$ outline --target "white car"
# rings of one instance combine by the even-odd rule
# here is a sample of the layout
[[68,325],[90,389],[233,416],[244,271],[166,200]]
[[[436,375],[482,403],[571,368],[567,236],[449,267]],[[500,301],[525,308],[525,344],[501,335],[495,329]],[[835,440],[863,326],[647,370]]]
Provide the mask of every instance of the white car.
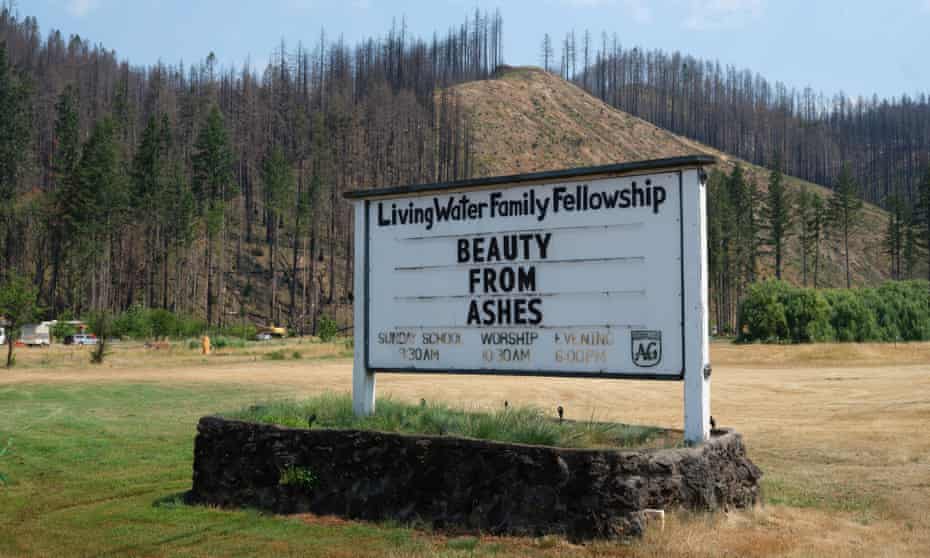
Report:
[[96,336],[92,334],[75,334],[73,335],[69,335],[64,338],[64,345],[97,345],[98,341]]

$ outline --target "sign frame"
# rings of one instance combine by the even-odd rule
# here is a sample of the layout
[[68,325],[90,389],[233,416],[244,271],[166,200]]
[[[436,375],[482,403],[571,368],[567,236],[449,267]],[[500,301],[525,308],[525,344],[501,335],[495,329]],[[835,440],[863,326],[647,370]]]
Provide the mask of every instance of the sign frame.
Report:
[[[353,409],[357,415],[370,415],[375,409],[375,373],[480,375],[685,381],[685,437],[688,442],[701,442],[709,436],[710,369],[709,360],[707,273],[706,190],[704,167],[716,164],[716,158],[708,155],[690,156],[525,174],[346,192],[343,197],[354,203],[354,317],[355,357],[353,371]],[[681,300],[682,361],[680,374],[650,373],[646,367],[642,373],[583,372],[543,370],[479,369],[444,369],[413,367],[372,367],[370,347],[370,262],[371,202],[380,200],[495,189],[502,190],[517,187],[548,184],[580,179],[589,180],[655,174],[660,173],[677,173],[679,193]],[[686,172],[690,183],[685,186]]]

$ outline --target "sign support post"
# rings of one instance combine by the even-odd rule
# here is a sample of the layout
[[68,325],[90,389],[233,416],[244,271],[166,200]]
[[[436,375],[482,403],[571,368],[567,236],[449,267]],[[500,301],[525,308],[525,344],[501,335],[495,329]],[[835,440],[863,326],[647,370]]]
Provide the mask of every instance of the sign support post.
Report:
[[706,185],[702,168],[682,172],[683,187],[682,192],[683,209],[682,213],[683,257],[685,319],[684,328],[685,334],[684,421],[685,441],[690,444],[700,443],[708,439],[710,432],[710,375],[708,323],[709,319],[708,282],[707,268],[708,264],[706,211]]
[[368,302],[367,297],[369,277],[367,263],[367,255],[369,243],[368,228],[368,201],[360,200],[355,202],[354,215],[354,294],[353,314],[354,346],[353,384],[353,411],[358,416],[368,416],[375,412],[375,372],[368,368],[367,307]]

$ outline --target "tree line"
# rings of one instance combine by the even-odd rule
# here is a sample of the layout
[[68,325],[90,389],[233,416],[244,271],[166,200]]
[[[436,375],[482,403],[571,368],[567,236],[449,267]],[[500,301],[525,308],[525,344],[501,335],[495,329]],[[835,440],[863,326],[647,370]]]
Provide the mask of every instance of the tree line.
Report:
[[466,22],[428,40],[412,36],[403,20],[394,23],[384,36],[349,45],[322,32],[312,45],[277,45],[266,67],[220,68],[212,52],[199,63],[137,67],[118,59],[116,53],[76,35],[66,38],[56,29],[42,37],[35,17],[20,17],[8,6],[0,8],[0,272],[28,276],[46,316],[81,315],[101,310],[122,311],[138,305],[205,317],[211,326],[248,319],[284,323],[302,331],[315,329],[324,308],[351,304],[352,264],[352,213],[340,194],[348,189],[467,178],[473,171],[469,116],[449,87],[459,82],[487,78],[503,60],[501,16],[477,11]]
[[[722,333],[737,333],[739,308],[751,286],[760,279],[759,260],[763,254],[770,256],[774,264],[773,275],[777,282],[783,278],[789,244],[794,242],[799,259],[797,263],[801,286],[821,287],[822,253],[827,242],[836,247],[842,259],[846,287],[851,288],[849,239],[863,231],[861,188],[849,165],[843,165],[829,196],[813,191],[805,185],[793,192],[786,187],[780,156],[776,154],[769,174],[767,188],[764,194],[738,163],[727,173],[716,167],[707,179],[708,250],[711,303],[716,329]],[[917,202],[913,207],[898,200],[893,201],[882,243],[888,257],[889,275],[894,281],[916,278],[920,258],[924,259],[930,277],[930,164],[917,186]],[[927,296],[926,304],[930,305],[930,292]]]
[[827,95],[809,88],[796,89],[779,82],[773,83],[754,72],[681,53],[622,46],[617,34],[594,37],[587,29],[581,36],[569,31],[561,43],[560,59],[556,59],[553,38],[547,33],[543,38],[539,60],[545,68],[558,73],[609,104],[663,128],[688,137],[761,166],[771,166],[779,152],[784,173],[832,188],[845,164],[861,187],[864,200],[887,207],[892,197],[912,205],[918,200],[918,186],[930,159],[930,97],[926,92],[889,99],[850,97],[842,93]]

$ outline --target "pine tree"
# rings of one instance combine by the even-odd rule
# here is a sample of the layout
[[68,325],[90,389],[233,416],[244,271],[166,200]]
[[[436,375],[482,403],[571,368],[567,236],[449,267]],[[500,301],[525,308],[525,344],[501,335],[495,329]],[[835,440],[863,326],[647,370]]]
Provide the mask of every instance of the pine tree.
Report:
[[73,86],[68,85],[60,95],[56,107],[55,137],[56,143],[54,158],[53,175],[56,188],[53,194],[54,216],[51,226],[52,271],[47,297],[48,302],[56,316],[62,311],[62,303],[57,295],[64,251],[68,244],[66,224],[61,218],[66,212],[65,208],[70,202],[69,196],[75,187],[77,169],[80,159],[79,121],[76,94]]
[[114,242],[118,237],[118,230],[128,217],[130,208],[130,198],[115,124],[111,118],[107,117],[97,123],[82,150],[82,157],[77,169],[77,180],[78,186],[70,203],[67,217],[69,226],[76,233],[77,243],[76,251],[88,259],[87,264],[93,267],[91,291],[91,308],[98,310],[108,308],[115,302],[111,287],[112,265],[118,260],[114,256]]
[[820,237],[817,206],[823,207],[819,196],[808,189],[806,185],[802,185],[795,200],[795,213],[797,222],[800,229],[798,237],[800,245],[802,281],[803,286],[807,286],[808,282],[809,271],[815,258],[815,254]]
[[909,207],[905,207],[903,215],[903,239],[902,260],[904,279],[913,279],[918,257],[918,235],[917,226],[915,222],[913,209]]
[[7,230],[0,230],[0,240],[5,237],[3,254],[4,268],[12,267],[16,232],[15,215],[15,195],[19,179],[28,157],[30,147],[29,110],[29,89],[19,75],[13,71],[8,62],[5,42],[0,42],[0,224]]
[[728,191],[728,177],[718,169],[714,169],[707,181],[708,253],[710,271],[711,291],[713,295],[713,306],[718,334],[729,332],[732,327],[733,313],[730,303],[732,270],[730,268],[730,252],[733,218],[731,201]]
[[903,275],[902,255],[905,237],[904,202],[896,191],[886,198],[886,209],[888,213],[888,222],[883,242],[885,253],[889,256],[890,264],[890,277],[895,280],[901,279]]
[[293,173],[281,147],[275,146],[265,160],[263,168],[263,180],[266,197],[266,207],[270,224],[270,231],[269,238],[270,248],[269,269],[271,277],[271,291],[269,311],[269,317],[274,323],[278,323],[277,286],[277,265],[280,230],[280,225],[289,206],[292,202],[292,193],[295,183]]
[[848,164],[844,164],[842,168],[832,195],[829,200],[829,222],[831,229],[837,233],[842,241],[847,288],[851,288],[851,279],[849,257],[849,240],[850,236],[858,226],[860,214],[863,207],[863,203],[859,195],[859,188]]
[[786,241],[790,233],[792,219],[790,198],[783,179],[781,168],[781,156],[777,154],[770,174],[768,192],[761,213],[761,220],[766,231],[764,242],[773,248],[775,261],[775,273],[776,279],[782,279],[783,258]]
[[917,225],[919,242],[926,252],[927,258],[927,267],[928,279],[930,279],[930,165],[928,165],[925,175],[919,185],[918,199],[915,211],[915,222]]
[[213,255],[216,239],[224,226],[225,216],[225,205],[235,192],[231,185],[232,171],[232,158],[226,130],[219,108],[213,105],[195,143],[196,153],[192,156],[194,193],[199,213],[204,219],[207,237],[206,250],[207,283],[206,306],[207,320],[209,324],[214,325],[214,306],[216,302],[214,291],[214,268]]

